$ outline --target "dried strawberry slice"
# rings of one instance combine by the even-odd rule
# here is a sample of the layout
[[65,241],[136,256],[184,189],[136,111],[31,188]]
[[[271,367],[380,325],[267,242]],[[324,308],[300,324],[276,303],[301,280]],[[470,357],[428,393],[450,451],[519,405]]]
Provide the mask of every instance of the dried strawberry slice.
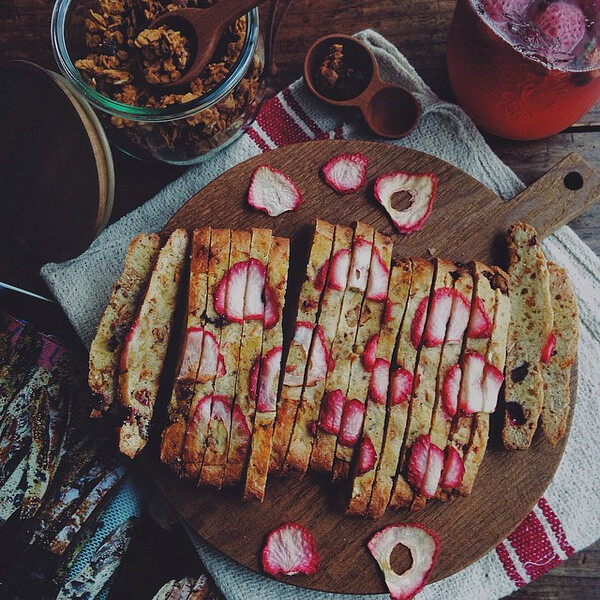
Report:
[[264,290],[265,303],[264,316],[264,320],[263,324],[266,329],[269,329],[273,327],[278,323],[279,319],[280,307],[279,302],[274,291],[270,285],[266,284]]
[[183,356],[178,376],[179,380],[191,381],[195,380],[198,366],[201,360],[204,336],[204,329],[197,327],[192,327],[187,329],[185,336]]
[[453,292],[453,298],[451,312],[448,324],[447,332],[446,343],[461,343],[469,322],[470,314],[470,301],[459,291],[455,289]]
[[488,338],[491,336],[492,328],[492,321],[485,308],[485,306],[481,298],[477,298],[476,303],[474,316],[469,324],[468,336],[474,338]]
[[379,334],[375,334],[370,338],[365,346],[361,359],[365,370],[370,371],[372,370],[375,362],[376,356],[377,347],[379,339]]
[[[305,358],[309,357],[310,346],[313,334],[314,324],[308,321],[299,321],[296,324],[292,345],[301,346],[303,350]],[[285,385],[292,387],[299,387],[303,385],[304,381],[304,371],[294,366],[292,370],[287,365],[284,380]]]
[[[375,534],[368,542],[368,548],[383,573],[387,587],[393,600],[410,600],[423,589],[429,578],[436,562],[439,551],[439,542],[435,533],[423,526],[416,523],[400,523],[390,525]],[[411,567],[403,574],[396,573],[391,566],[391,556],[393,551],[399,543],[409,549],[412,561]]]
[[257,410],[260,412],[267,412],[276,410],[277,395],[282,355],[282,347],[278,346],[268,351],[266,355],[262,358],[260,372],[260,382],[258,386]]
[[448,490],[456,488],[462,481],[465,470],[463,462],[459,452],[454,446],[448,445],[445,450],[446,454],[441,482],[440,485],[443,489]]
[[226,372],[224,357],[220,352],[220,348],[219,343],[212,332],[204,331],[203,340],[203,346],[202,357],[196,378],[200,382],[207,382],[214,378],[223,376]]
[[373,248],[368,283],[366,291],[366,297],[370,300],[380,302],[385,301],[387,297],[388,285],[390,270],[383,260],[377,248]]
[[369,436],[365,435],[362,440],[358,455],[357,468],[357,474],[360,475],[366,473],[374,468],[377,458],[377,454],[374,446]]
[[554,331],[551,331],[544,346],[542,350],[541,357],[541,361],[546,364],[548,364],[555,352],[557,340]]
[[340,194],[348,194],[359,190],[365,184],[368,162],[367,158],[361,153],[344,154],[334,157],[322,167],[322,173],[327,184]]
[[463,360],[463,380],[459,396],[458,406],[462,413],[467,414],[471,414],[481,411],[483,407],[483,377],[485,365],[485,358],[480,354],[471,352],[464,355]]
[[321,405],[319,419],[319,426],[326,432],[335,435],[339,434],[346,399],[341,390],[337,389],[327,394],[324,398]]
[[495,411],[500,390],[504,381],[504,374],[496,366],[487,363],[484,367],[483,374],[482,389],[483,395],[482,412],[491,413]]
[[431,443],[429,435],[421,435],[412,444],[410,456],[407,469],[408,481],[415,490],[420,491],[422,487],[427,470],[428,459]]
[[[376,180],[374,188],[375,198],[384,208],[392,220],[399,233],[408,234],[420,229],[427,219],[431,211],[437,186],[437,177],[431,173],[412,173],[396,172],[382,175]],[[400,211],[392,208],[392,196],[399,192],[409,192],[411,203],[407,209]]]
[[431,307],[423,335],[423,342],[426,347],[432,347],[440,345],[444,342],[447,326],[450,318],[454,294],[454,289],[443,287],[434,291],[431,303]]
[[302,200],[301,195],[295,183],[285,174],[269,165],[261,165],[254,171],[248,193],[248,203],[254,208],[264,212],[273,218],[285,212],[295,210],[300,207]]
[[353,447],[357,442],[360,436],[365,412],[365,407],[358,399],[351,399],[346,402],[343,413],[338,440],[341,445],[348,447]]
[[348,287],[360,291],[365,291],[367,286],[373,243],[360,237],[356,237],[353,242],[353,247],[348,282]]
[[339,249],[332,258],[328,278],[327,284],[329,288],[339,291],[345,290],[348,280],[351,258],[351,253],[349,249]]
[[462,374],[462,370],[459,364],[455,364],[448,369],[444,378],[441,391],[442,409],[445,415],[451,420],[456,413],[458,406],[458,399]]
[[320,268],[315,278],[314,283],[314,287],[318,290],[322,290],[326,283],[327,276],[329,265],[329,259],[326,259],[324,263]]
[[335,363],[329,352],[323,329],[321,325],[316,325],[315,332],[310,359],[309,368],[306,381],[307,386],[314,386],[318,381],[325,380],[328,372],[334,368]]
[[305,527],[297,523],[286,523],[270,533],[262,550],[262,567],[266,573],[273,576],[302,574],[311,575],[317,571],[320,565],[320,559],[314,538]]
[[253,258],[248,261],[248,269],[247,282],[245,291],[244,310],[244,320],[263,320],[265,311],[264,295],[266,274],[266,269],[263,263],[257,259]]
[[424,297],[417,307],[411,325],[411,341],[414,347],[418,348],[422,339],[426,321],[427,311],[429,303],[429,297]]
[[390,401],[390,406],[393,406],[409,400],[412,393],[413,383],[413,374],[406,369],[402,368],[395,371],[392,377]]
[[386,400],[389,381],[390,362],[382,358],[377,358],[373,367],[369,387],[369,397],[379,404],[385,404]]
[[441,478],[444,462],[444,453],[436,444],[431,443],[429,447],[428,459],[425,476],[420,489],[420,493],[423,497],[430,498],[434,497]]

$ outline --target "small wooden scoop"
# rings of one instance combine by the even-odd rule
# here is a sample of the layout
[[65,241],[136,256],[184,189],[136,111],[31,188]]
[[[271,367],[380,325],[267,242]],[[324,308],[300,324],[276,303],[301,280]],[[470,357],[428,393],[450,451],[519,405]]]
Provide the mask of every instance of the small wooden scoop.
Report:
[[[308,50],[304,63],[304,79],[310,91],[322,101],[336,107],[354,107],[360,110],[367,125],[376,134],[382,137],[393,139],[401,138],[409,134],[418,123],[421,110],[418,102],[412,93],[397,85],[387,83],[381,80],[376,60],[370,49],[361,41],[351,36],[340,34],[332,34],[319,39]],[[332,44],[339,44],[343,46],[344,62],[360,74],[363,85],[353,97],[341,100],[330,97],[318,80],[320,67],[330,50]]]
[[237,19],[261,4],[264,0],[220,0],[218,3],[206,8],[184,8],[164,13],[149,24],[148,28],[152,29],[164,26],[180,32],[190,40],[190,60],[187,68],[179,80],[160,84],[163,88],[169,88],[185,86],[198,77],[214,55],[217,45],[221,39],[226,27]]

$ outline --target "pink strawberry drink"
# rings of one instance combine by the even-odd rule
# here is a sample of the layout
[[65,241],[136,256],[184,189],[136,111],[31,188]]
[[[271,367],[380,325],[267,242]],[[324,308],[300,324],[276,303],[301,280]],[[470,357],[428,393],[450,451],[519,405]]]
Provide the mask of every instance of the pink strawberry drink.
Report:
[[600,0],[458,0],[449,34],[447,62],[451,84],[460,104],[479,126],[492,133],[510,139],[529,140],[542,138],[556,133],[573,124],[593,106],[600,96]]

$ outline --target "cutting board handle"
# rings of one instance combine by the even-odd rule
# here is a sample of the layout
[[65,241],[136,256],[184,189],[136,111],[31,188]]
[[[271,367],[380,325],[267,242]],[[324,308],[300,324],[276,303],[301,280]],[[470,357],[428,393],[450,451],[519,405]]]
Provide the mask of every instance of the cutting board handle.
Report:
[[600,173],[577,153],[571,153],[555,165],[539,179],[507,203],[510,207],[510,214],[514,221],[522,219],[531,223],[546,237],[581,214],[597,201],[600,196]]

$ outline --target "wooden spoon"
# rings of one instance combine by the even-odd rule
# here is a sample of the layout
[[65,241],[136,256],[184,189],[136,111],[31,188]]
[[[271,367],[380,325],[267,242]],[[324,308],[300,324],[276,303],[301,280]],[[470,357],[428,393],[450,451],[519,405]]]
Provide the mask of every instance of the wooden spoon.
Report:
[[[371,50],[361,41],[351,36],[340,34],[332,34],[319,39],[308,50],[304,63],[304,79],[311,92],[322,101],[337,107],[354,107],[360,110],[367,125],[377,135],[391,139],[403,138],[412,131],[419,121],[421,111],[420,106],[413,94],[400,86],[382,81],[380,77],[377,62]],[[343,46],[344,62],[360,74],[362,85],[354,96],[344,99],[334,99],[318,80],[319,69],[330,50],[332,44],[339,44]]]
[[204,8],[184,8],[164,13],[149,24],[148,28],[152,29],[164,26],[180,32],[190,40],[190,59],[187,67],[181,78],[176,81],[158,84],[165,88],[185,86],[198,77],[214,55],[217,45],[221,39],[226,27],[237,19],[266,0],[220,0],[217,4]]

